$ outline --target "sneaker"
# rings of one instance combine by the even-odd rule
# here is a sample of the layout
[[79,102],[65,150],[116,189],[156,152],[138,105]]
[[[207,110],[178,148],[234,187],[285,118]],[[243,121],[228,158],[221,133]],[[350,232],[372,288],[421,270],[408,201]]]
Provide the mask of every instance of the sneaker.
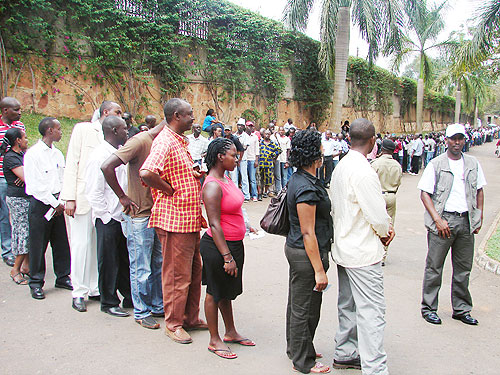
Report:
[[338,369],[354,369],[361,370],[360,358],[358,356],[357,358],[349,360],[343,361],[345,360],[338,360],[334,359],[333,364],[333,368]]
[[134,320],[140,325],[145,328],[152,329],[157,329],[161,326],[160,325],[151,315],[143,319],[138,319]]
[[257,202],[259,200],[255,197],[253,197],[252,200],[253,202]]

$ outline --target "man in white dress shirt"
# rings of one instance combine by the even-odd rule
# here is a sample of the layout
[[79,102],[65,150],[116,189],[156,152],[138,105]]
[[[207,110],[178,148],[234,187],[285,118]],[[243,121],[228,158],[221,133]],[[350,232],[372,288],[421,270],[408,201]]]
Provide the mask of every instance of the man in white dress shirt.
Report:
[[322,141],[323,153],[324,157],[323,164],[320,170],[320,178],[321,182],[325,185],[325,187],[329,188],[333,171],[339,160],[339,156],[342,152],[342,147],[340,143],[333,136],[331,130],[325,130],[325,137]]
[[121,116],[122,112],[121,108],[116,102],[104,101],[100,108],[100,119],[91,123],[85,122],[76,124],[73,130],[69,144],[63,186],[60,198],[65,201],[65,213],[70,217],[71,263],[71,276],[74,288],[72,306],[77,311],[82,312],[86,311],[85,297],[99,299],[96,242],[96,235],[89,204],[85,195],[85,173],[88,159],[98,145],[102,143],[104,138],[101,123],[109,116]]
[[375,142],[375,128],[371,122],[362,118],[354,121],[350,127],[351,149],[334,170],[331,188],[332,206],[334,222],[334,236],[333,257],[337,265],[339,289],[338,300],[338,314],[339,324],[335,339],[336,345],[333,367],[362,369],[364,375],[388,374],[386,361],[387,357],[383,347],[383,340],[385,324],[385,306],[382,267],[381,263],[384,253],[384,245],[388,245],[394,237],[394,232],[386,209],[378,176],[366,159],[366,155],[373,149]]
[[59,199],[62,183],[62,179],[65,163],[63,154],[53,144],[61,139],[62,133],[59,121],[51,117],[47,117],[40,122],[39,129],[42,139],[28,150],[24,157],[24,171],[26,187],[26,194],[31,195],[29,210],[29,250],[30,276],[29,283],[32,297],[36,299],[45,299],[43,289],[45,273],[45,252],[50,241],[53,255],[53,264],[56,277],[55,287],[73,290],[70,278],[70,251],[64,215],[64,205]]
[[[99,276],[99,287],[101,306],[101,311],[117,317],[125,317],[130,315],[119,307],[120,300],[117,294],[118,289],[125,299],[131,300],[130,274],[129,261],[126,239],[123,234],[121,225],[122,217],[122,206],[117,196],[107,183],[101,170],[102,165],[118,148],[126,142],[128,137],[127,126],[124,120],[116,116],[110,116],[103,120],[102,127],[105,141],[97,147],[89,158],[86,173],[86,196],[91,208],[93,222],[96,227],[97,239],[97,253]],[[127,176],[127,169],[125,165],[120,165],[115,170],[117,179],[121,187],[126,191],[128,183]]]

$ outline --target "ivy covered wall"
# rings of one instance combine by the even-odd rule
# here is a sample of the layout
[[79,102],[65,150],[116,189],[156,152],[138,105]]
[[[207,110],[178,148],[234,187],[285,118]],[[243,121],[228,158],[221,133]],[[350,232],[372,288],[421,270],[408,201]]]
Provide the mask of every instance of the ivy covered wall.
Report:
[[[71,89],[75,107],[81,112],[73,114],[75,118],[88,116],[89,108],[96,108],[103,98],[114,98],[136,117],[158,109],[166,98],[180,95],[197,101],[202,94],[205,104],[215,109],[224,121],[234,121],[244,110],[249,111],[264,124],[275,118],[286,120],[287,107],[293,102],[294,111],[300,111],[304,122],[311,121],[322,123],[328,118],[333,86],[321,73],[317,63],[319,43],[301,34],[286,31],[281,24],[222,0],[20,0],[14,1],[0,0],[1,46],[2,95],[12,95],[18,90],[31,90],[32,109],[43,109],[46,102],[57,100],[63,86],[66,93]],[[406,122],[411,123],[411,110],[416,98],[416,82],[406,79],[401,79],[378,67],[370,67],[364,59],[351,58],[347,74],[351,83],[346,106],[355,112],[368,117],[376,111],[387,129]],[[454,99],[430,92],[426,94],[426,105],[432,123],[432,113],[442,118],[454,109]],[[393,115],[395,97],[399,102],[400,113]],[[196,85],[202,86],[190,95]],[[198,109],[201,115],[208,107]]]

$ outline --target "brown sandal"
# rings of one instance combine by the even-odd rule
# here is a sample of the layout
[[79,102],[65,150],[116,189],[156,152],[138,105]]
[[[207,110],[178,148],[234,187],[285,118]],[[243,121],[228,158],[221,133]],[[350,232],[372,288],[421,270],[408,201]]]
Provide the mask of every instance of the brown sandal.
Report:
[[10,275],[11,279],[18,285],[27,285],[28,283],[28,282],[23,276],[21,272],[20,272],[15,275],[14,276]]

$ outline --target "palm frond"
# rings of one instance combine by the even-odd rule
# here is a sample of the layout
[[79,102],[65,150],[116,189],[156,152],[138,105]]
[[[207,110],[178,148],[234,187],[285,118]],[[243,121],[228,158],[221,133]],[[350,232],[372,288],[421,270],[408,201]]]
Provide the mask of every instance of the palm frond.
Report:
[[403,41],[404,37],[403,30],[404,25],[403,10],[400,1],[388,0],[386,5],[384,18],[387,25],[383,29],[384,32],[383,37],[384,42],[383,55],[386,56],[399,53],[404,48]]
[[333,77],[333,71],[335,52],[336,32],[338,17],[339,1],[323,0],[322,5],[322,11],[320,21],[320,35],[321,45],[318,59],[320,67],[325,74],[329,77]]
[[352,16],[354,22],[358,27],[363,38],[369,44],[369,53],[368,55],[370,63],[379,55],[379,47],[382,41],[382,31],[383,15],[377,6],[377,2],[372,0],[358,0],[353,3]]
[[315,0],[288,0],[284,9],[282,19],[284,23],[287,28],[295,30],[305,30],[307,26],[312,7],[313,7]]

